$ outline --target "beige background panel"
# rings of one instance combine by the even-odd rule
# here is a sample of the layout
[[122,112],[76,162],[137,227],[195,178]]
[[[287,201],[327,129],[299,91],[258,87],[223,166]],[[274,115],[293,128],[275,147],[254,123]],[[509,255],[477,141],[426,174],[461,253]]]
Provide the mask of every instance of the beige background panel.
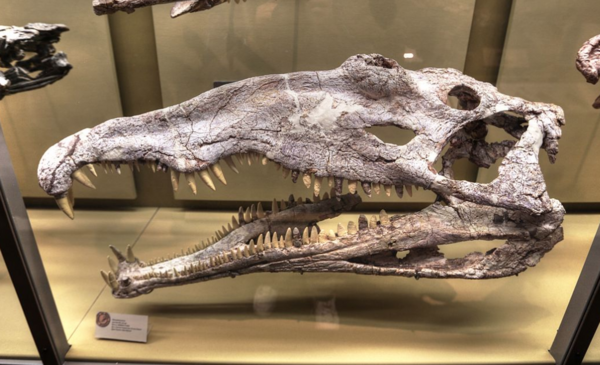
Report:
[[0,298],[2,305],[0,311],[0,359],[5,358],[39,358],[37,350],[12,282],[9,275],[2,256],[0,253]]
[[[373,277],[344,274],[257,274],[178,287],[159,289],[150,294],[131,300],[116,300],[106,287],[70,340],[69,360],[239,363],[403,363],[408,364],[461,363],[552,363],[548,351],[569,300],[600,219],[600,215],[569,215],[565,222],[565,239],[536,266],[516,277],[481,281],[449,280],[419,280],[391,277]],[[188,212],[175,209],[160,209],[135,246],[135,254],[143,260],[171,254],[196,243],[230,218],[230,214],[213,212]],[[94,315],[99,311],[149,315],[152,328],[147,345],[98,340],[94,338]],[[499,242],[478,241],[442,248],[448,257],[457,257],[474,250],[486,251]],[[588,358],[600,360],[600,349],[591,348]],[[338,220],[330,220],[321,226],[326,229],[333,228]],[[357,218],[356,213],[342,217],[342,221]]]
[[134,211],[95,211],[75,210],[75,220],[70,220],[57,210],[29,210],[29,214],[35,236],[66,335],[70,337],[102,289],[104,282],[100,275],[100,270],[108,271],[107,255],[112,254],[107,245],[111,244],[118,248],[125,250],[127,245],[133,245],[155,212],[157,208],[141,208]]
[[[600,113],[590,106],[600,92],[599,87],[586,83],[584,77],[575,69],[575,58],[584,41],[600,32],[597,15],[600,11],[600,2],[592,1],[528,0],[517,0],[514,5],[498,81],[499,90],[507,95],[518,96],[533,101],[557,104],[564,109],[567,123],[563,130],[563,136],[560,142],[560,151],[556,164],[550,164],[544,150],[539,156],[550,196],[565,202],[600,202],[600,190],[596,187],[600,176],[600,146],[597,142],[600,137]],[[481,169],[478,178],[479,182],[488,182],[497,177],[497,165],[489,170]],[[494,141],[505,139],[507,134],[494,129],[489,138]]]
[[[158,6],[153,9],[163,100],[165,106],[177,104],[212,88],[214,81],[235,81],[259,75],[297,71],[331,69],[337,67],[349,57],[359,53],[380,53],[397,60],[407,69],[419,69],[425,67],[450,67],[463,70],[475,1],[415,1],[309,0],[301,1],[253,0],[238,5],[234,3],[222,5],[208,12],[171,20],[169,16],[170,6]],[[286,198],[290,193],[306,197],[313,194],[300,183],[295,186],[281,179],[273,170],[254,167],[238,177],[228,173],[229,186],[225,189],[217,188],[217,194],[201,187],[196,197],[186,188],[175,194],[176,199],[225,200],[266,200]],[[402,145],[415,136],[392,126],[376,134],[386,141]],[[418,191],[414,197],[401,200],[411,202],[429,202],[435,199],[434,193]],[[381,194],[365,201],[391,201]],[[458,176],[467,169],[464,164],[456,167]],[[414,59],[404,59],[404,53],[414,53]]]
[[[64,23],[71,29],[62,36],[56,48],[65,52],[74,67],[67,77],[45,88],[6,97],[0,103],[0,118],[22,194],[26,197],[44,197],[48,196],[39,188],[37,181],[37,165],[45,150],[65,137],[82,129],[92,127],[109,119],[122,116],[107,19],[95,16],[88,1],[74,0],[50,1],[20,0],[3,0],[0,24],[21,26],[31,22]],[[99,190],[94,191],[76,185],[75,197],[134,199],[135,195],[133,179],[128,170],[121,179],[115,180],[103,176],[94,181]]]

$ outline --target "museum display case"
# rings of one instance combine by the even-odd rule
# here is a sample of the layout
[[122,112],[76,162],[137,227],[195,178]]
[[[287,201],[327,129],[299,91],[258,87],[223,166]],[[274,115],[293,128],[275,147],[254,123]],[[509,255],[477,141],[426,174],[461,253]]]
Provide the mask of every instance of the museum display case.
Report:
[[[587,334],[595,332],[593,315],[578,316],[594,307],[594,238],[600,223],[600,194],[597,188],[598,110],[591,106],[599,92],[574,66],[582,43],[600,33],[596,1],[520,0],[249,0],[245,1],[195,0],[144,6],[147,1],[63,0],[4,0],[0,24],[20,26],[30,23],[64,24],[68,28],[53,47],[65,53],[72,68],[45,87],[7,95],[0,102],[0,192],[2,197],[0,283],[0,363],[75,363],[447,364],[570,363],[600,361],[599,339],[578,355],[583,325]],[[106,316],[137,315],[149,320],[146,342],[103,340],[98,332]],[[109,14],[116,5],[129,11]]]

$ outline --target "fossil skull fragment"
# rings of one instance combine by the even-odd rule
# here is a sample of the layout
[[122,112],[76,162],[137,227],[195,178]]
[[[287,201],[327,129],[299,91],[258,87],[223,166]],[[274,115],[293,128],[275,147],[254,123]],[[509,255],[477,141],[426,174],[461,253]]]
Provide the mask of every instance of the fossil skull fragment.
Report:
[[[171,17],[174,18],[189,13],[197,12],[211,9],[216,6],[225,3],[230,3],[232,0],[185,0],[181,1],[173,0],[93,0],[93,6],[94,12],[98,15],[112,14],[119,11],[123,11],[129,13],[133,12],[137,8],[175,2],[171,11]],[[240,0],[233,0],[237,3],[240,3]]]
[[[53,45],[59,41],[61,33],[68,30],[67,26],[60,24],[30,23],[23,27],[9,26],[0,26],[0,99],[8,95],[44,87],[57,81],[66,76],[72,67],[67,60],[66,55],[61,52],[57,53]],[[33,56],[27,57],[26,52],[32,52]],[[37,75],[32,74],[39,71]]]
[[[600,78],[600,35],[597,35],[586,41],[578,52],[578,56],[576,60],[576,67],[585,78],[587,82],[595,85]],[[600,109],[600,96],[598,96],[592,105],[596,109]]]
[[[404,70],[394,60],[376,54],[352,56],[335,70],[261,76],[223,86],[175,106],[132,117],[114,119],[66,138],[46,151],[37,169],[40,185],[69,217],[73,218],[71,186],[74,179],[89,187],[94,186],[81,169],[92,164],[111,166],[148,164],[156,170],[170,171],[174,189],[179,189],[180,175],[194,192],[200,180],[211,189],[216,188],[212,175],[225,184],[226,180],[218,161],[222,160],[235,171],[234,155],[241,162],[272,161],[283,167],[283,174],[314,188],[314,201],[273,202],[270,210],[256,207],[243,210],[207,242],[166,260],[140,261],[129,248],[127,256],[114,249],[119,263],[111,261],[112,272],[102,274],[117,298],[134,297],[157,288],[256,272],[334,272],[438,278],[494,278],[516,274],[533,265],[562,238],[563,206],[548,196],[537,158],[542,147],[554,162],[565,116],[559,107],[502,95],[492,85],[475,80],[455,70],[430,68],[417,71]],[[337,232],[322,232],[316,223],[347,211],[359,202],[358,184],[367,195],[377,191],[411,193],[414,185],[437,193],[438,201],[417,214],[389,217],[383,210],[379,215],[339,225]],[[503,158],[498,177],[488,185],[453,179],[452,164],[463,157],[484,168]],[[447,259],[436,249],[440,245],[478,239],[507,239],[506,244],[485,254],[473,253],[461,259]],[[367,130],[371,126],[391,126],[414,131],[415,137],[404,146],[383,142]],[[515,139],[494,143],[484,141],[489,126],[503,129]],[[452,108],[446,103],[449,96],[456,96],[460,108]],[[443,169],[438,173],[433,166],[441,156]],[[406,257],[397,259],[397,252],[410,251]],[[323,196],[328,178],[331,192]],[[345,180],[350,194],[343,194]],[[293,222],[288,217],[302,217]]]

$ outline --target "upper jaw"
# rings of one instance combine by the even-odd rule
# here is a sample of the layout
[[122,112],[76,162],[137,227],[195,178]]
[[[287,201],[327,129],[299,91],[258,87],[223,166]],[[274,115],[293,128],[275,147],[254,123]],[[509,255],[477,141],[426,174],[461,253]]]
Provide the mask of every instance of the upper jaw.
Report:
[[[432,190],[447,200],[454,198],[540,214],[551,208],[539,166],[532,169],[537,183],[520,186],[519,195],[509,194],[512,198],[500,198],[498,191],[512,189],[508,180],[530,168],[532,161],[537,163],[539,147],[546,147],[552,160],[563,121],[561,108],[504,96],[489,84],[480,83],[453,70],[426,69],[421,72],[406,71],[390,60],[378,55],[358,55],[351,58],[340,67],[330,71],[298,73],[257,77],[214,89],[179,105],[133,117],[114,119],[64,139],[45,153],[38,169],[39,184],[48,194],[64,199],[71,186],[73,177],[90,186],[78,171],[85,165],[103,162],[126,164],[149,162],[158,168],[186,174],[191,185],[196,172],[213,189],[209,169],[220,179],[225,179],[216,164],[237,154],[259,154],[291,171],[294,178],[305,174],[317,177],[331,176],[357,183],[375,183],[390,186],[415,185]],[[509,151],[498,180],[488,185],[452,180],[438,175],[432,166],[452,137],[469,123],[503,113],[505,111],[520,112],[531,125],[521,136],[516,149]],[[377,125],[393,125],[415,131],[416,137],[403,147],[385,143],[367,132],[366,128]],[[454,110],[445,105],[443,96],[452,91],[455,83],[460,83],[463,93],[470,92],[467,99],[473,110]]]

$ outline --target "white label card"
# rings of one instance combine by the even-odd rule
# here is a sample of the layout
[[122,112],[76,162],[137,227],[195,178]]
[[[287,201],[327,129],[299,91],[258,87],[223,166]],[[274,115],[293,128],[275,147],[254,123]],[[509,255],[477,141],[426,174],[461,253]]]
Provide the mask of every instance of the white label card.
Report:
[[95,337],[97,338],[146,343],[148,335],[148,316],[134,315],[103,312],[98,312],[96,316],[96,324]]

